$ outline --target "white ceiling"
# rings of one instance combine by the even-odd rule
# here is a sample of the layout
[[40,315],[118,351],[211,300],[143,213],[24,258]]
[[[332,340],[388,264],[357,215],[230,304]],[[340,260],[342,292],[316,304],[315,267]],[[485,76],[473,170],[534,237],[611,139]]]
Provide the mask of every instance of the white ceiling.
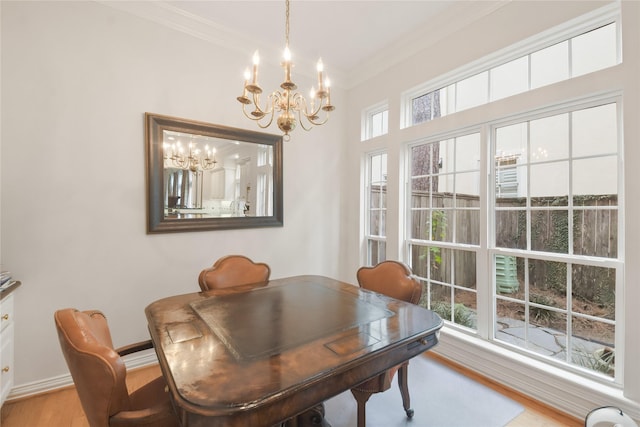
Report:
[[[290,46],[298,74],[308,67],[309,74],[313,74],[318,57],[322,57],[327,73],[331,75],[333,83],[348,88],[367,75],[402,59],[399,55],[409,55],[444,36],[505,4],[511,0],[415,0],[411,1],[397,0],[292,0],[290,7]],[[246,53],[249,66],[254,50],[260,49],[261,62],[278,64],[285,41],[285,0],[186,1],[146,1],[140,2],[102,1],[110,6],[126,10],[155,21]]]

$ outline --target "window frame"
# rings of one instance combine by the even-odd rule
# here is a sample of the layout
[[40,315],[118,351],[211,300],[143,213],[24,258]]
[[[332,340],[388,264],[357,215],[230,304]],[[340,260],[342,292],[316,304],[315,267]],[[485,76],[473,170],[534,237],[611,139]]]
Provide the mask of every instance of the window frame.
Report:
[[[389,103],[386,101],[376,104],[365,109],[362,114],[361,133],[361,141],[365,141],[370,140],[377,137],[388,134],[389,126],[388,116],[389,110]],[[379,114],[383,114],[386,113],[386,131],[381,133],[375,136],[373,130],[373,117]]]
[[[620,64],[622,60],[622,53],[620,24],[620,6],[614,2],[585,15],[577,17],[562,24],[476,60],[401,93],[400,124],[401,129],[419,125],[424,122],[413,124],[412,99],[440,90],[448,93],[447,97],[452,98],[449,92],[453,92],[453,100],[448,102],[455,102],[455,90],[449,90],[451,86],[472,77],[492,70],[522,57],[530,55],[538,51],[613,23],[616,25],[616,64]],[[482,105],[493,102],[490,98],[490,88],[488,84],[487,89],[487,102]],[[442,117],[459,112],[455,108],[452,113],[441,112]],[[570,76],[567,80],[571,80],[574,76]],[[535,89],[530,87],[527,92]]]

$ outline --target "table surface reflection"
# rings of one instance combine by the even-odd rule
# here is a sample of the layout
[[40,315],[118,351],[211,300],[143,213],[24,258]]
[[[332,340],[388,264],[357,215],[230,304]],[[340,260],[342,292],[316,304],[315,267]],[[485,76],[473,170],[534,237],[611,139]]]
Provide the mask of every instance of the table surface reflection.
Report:
[[232,426],[269,426],[294,416],[338,394],[391,367],[427,350],[437,343],[437,331],[442,327],[442,320],[429,310],[364,290],[352,285],[320,276],[298,276],[237,288],[180,295],[162,299],[151,304],[145,309],[151,336],[174,402],[181,416],[183,425]]

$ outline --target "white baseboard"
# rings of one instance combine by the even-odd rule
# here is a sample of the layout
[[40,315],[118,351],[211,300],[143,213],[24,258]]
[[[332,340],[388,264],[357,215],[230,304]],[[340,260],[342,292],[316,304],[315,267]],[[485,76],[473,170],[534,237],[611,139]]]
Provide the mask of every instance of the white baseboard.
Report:
[[433,351],[469,369],[569,415],[583,420],[591,410],[599,407],[609,405],[618,407],[635,420],[640,420],[640,404],[624,397],[622,392],[619,388],[590,379],[524,356],[512,351],[451,329],[443,328],[439,344]]
[[[73,381],[70,373],[47,379],[13,387],[8,396],[7,401],[19,399],[52,391],[73,385]],[[154,351],[151,350],[124,357],[127,369],[133,369],[158,363],[157,357]]]

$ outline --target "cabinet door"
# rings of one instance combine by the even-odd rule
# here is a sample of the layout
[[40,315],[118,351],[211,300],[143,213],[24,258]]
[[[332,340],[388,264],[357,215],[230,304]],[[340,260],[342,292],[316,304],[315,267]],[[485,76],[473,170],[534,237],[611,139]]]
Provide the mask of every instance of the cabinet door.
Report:
[[14,327],[12,322],[6,327],[4,328],[0,334],[0,405],[4,402],[10,391],[13,386],[13,376],[14,363],[13,351],[14,353],[13,344]]

